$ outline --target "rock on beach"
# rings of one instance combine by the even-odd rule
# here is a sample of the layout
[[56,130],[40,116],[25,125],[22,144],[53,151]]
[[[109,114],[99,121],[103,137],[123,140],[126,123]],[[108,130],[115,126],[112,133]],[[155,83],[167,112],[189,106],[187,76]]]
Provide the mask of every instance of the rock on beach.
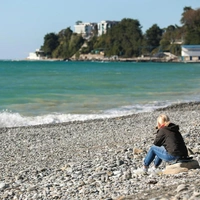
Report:
[[165,169],[167,164],[163,162],[160,167],[158,172],[150,172],[147,174],[142,173],[141,169],[143,159],[154,139],[156,120],[159,114],[164,113],[168,114],[172,122],[179,125],[186,144],[190,151],[190,155],[198,162],[200,161],[200,102],[192,102],[188,103],[178,104],[151,112],[140,113],[129,116],[120,117],[109,119],[99,119],[82,122],[77,121],[59,124],[9,128],[0,128],[0,199],[17,199],[47,200],[52,199],[71,200],[88,199],[110,200],[147,199],[156,200],[173,199],[171,200],[186,199],[193,200],[200,199],[200,168],[190,169],[177,174],[162,174],[161,171]]

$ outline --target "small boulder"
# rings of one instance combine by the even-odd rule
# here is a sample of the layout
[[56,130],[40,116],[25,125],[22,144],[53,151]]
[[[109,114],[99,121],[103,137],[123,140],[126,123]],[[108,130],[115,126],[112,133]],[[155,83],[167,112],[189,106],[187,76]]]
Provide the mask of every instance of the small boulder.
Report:
[[138,148],[134,148],[133,150],[133,154],[136,155],[140,154],[144,152],[144,150]]
[[181,162],[166,166],[165,171],[164,169],[163,174],[175,174],[183,172],[186,172],[191,169],[195,169],[200,168],[199,164],[197,160],[193,160],[193,159],[187,162]]

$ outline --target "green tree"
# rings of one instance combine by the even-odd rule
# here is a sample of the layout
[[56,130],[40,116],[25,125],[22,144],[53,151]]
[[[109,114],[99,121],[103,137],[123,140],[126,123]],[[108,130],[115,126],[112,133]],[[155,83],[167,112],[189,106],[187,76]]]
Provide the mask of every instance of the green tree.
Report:
[[190,7],[184,7],[183,11],[184,10],[183,14],[182,12],[182,17],[180,21],[183,25],[186,25],[191,23],[191,15],[193,15],[193,11],[195,11]]
[[183,25],[184,30],[185,32],[184,43],[187,44],[200,44],[200,8],[195,10],[190,7],[185,7],[182,15],[181,22]]
[[162,38],[160,42],[160,49],[163,51],[169,51],[174,54],[179,55],[180,53],[180,44],[175,44],[178,42],[182,42],[183,32],[182,33],[183,29],[182,28],[176,25],[169,25],[168,27],[164,29],[164,34],[163,32]]
[[82,54],[86,54],[91,53],[94,48],[94,45],[98,38],[97,36],[95,36],[91,37],[88,41],[85,41],[86,46],[81,48],[81,52]]
[[54,56],[59,57],[66,59],[68,59],[70,57],[69,54],[69,42],[73,33],[73,32],[69,27],[67,28],[62,30],[58,33],[59,37],[59,45],[57,49],[56,48],[57,55]]
[[141,28],[141,26],[138,20],[128,19],[130,18],[124,18],[123,20],[116,25],[109,29],[108,29],[107,33],[98,38],[95,44],[94,43],[94,48],[99,48],[104,49],[105,54],[108,56],[117,55],[123,57],[129,57],[138,56],[139,54],[139,48],[141,44],[141,42],[143,38]]
[[144,43],[143,43],[146,48],[147,53],[148,51],[150,52],[155,49],[159,47],[161,39],[162,39],[163,32],[163,28],[162,30],[157,24],[155,24],[147,30],[144,36]]
[[52,52],[58,47],[59,43],[58,39],[59,39],[58,35],[54,33],[48,33],[50,34],[46,34],[44,38],[44,43],[42,47],[41,48],[47,56],[52,57]]
[[78,50],[79,52],[79,50],[84,43],[84,40],[81,35],[79,35],[75,33],[73,33],[69,41],[69,45],[68,48],[69,52],[68,56],[70,57],[74,55]]
[[[84,42],[84,40],[81,35],[79,35],[75,33],[68,27],[68,28],[62,30],[57,34],[47,34],[44,39],[43,51],[44,49],[46,54],[47,52],[49,56],[53,58],[59,58],[68,59],[72,56],[77,52]],[[54,41],[56,45],[52,45],[55,44],[51,41]]]

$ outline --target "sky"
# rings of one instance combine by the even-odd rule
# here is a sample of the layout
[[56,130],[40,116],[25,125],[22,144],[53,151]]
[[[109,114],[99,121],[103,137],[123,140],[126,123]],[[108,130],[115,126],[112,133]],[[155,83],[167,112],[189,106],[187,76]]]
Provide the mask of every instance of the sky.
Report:
[[0,59],[25,59],[29,54],[42,46],[44,41],[44,36],[49,33],[57,33],[62,29],[70,27],[73,32],[74,30],[74,26],[77,21],[90,22],[95,22],[97,23],[104,20],[109,20],[120,21],[124,18],[131,18],[139,21],[142,28],[143,33],[154,24],[157,24],[160,28],[164,28],[170,25],[181,25],[180,22],[184,7],[189,6],[194,9],[200,8],[200,0],[123,0],[55,0],[0,0],[0,22],[1,26],[0,33]]

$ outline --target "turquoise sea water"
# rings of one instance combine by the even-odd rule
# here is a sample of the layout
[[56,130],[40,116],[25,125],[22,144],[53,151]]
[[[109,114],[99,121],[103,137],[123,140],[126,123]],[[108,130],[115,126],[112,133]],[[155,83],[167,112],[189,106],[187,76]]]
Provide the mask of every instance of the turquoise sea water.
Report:
[[178,63],[155,63],[151,62],[147,63],[103,62],[76,62],[24,61],[0,61],[0,127],[24,126],[48,123],[56,123],[77,120],[82,120],[126,115],[139,112],[151,111],[156,108],[164,107],[173,103],[179,103],[189,101],[200,101],[200,64]]

